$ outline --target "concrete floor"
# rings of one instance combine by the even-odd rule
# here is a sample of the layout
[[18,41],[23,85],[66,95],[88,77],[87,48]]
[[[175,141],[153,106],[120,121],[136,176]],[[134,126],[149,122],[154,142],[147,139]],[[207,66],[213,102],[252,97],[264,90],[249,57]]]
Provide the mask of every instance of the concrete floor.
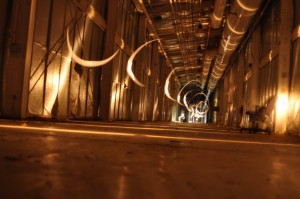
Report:
[[196,124],[164,123],[133,123],[117,122],[111,123],[81,122],[71,123],[29,122],[1,120],[0,125],[0,199],[7,199],[22,198],[47,199],[71,198],[76,199],[177,199],[198,199],[223,198],[227,199],[244,198],[274,198],[283,199],[300,198],[300,141],[299,137],[258,134],[240,134],[237,129],[225,128]]

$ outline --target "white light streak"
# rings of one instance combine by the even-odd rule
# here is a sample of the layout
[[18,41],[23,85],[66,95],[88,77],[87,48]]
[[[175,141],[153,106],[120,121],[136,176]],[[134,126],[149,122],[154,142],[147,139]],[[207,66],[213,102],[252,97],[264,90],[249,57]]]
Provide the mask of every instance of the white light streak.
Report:
[[140,50],[150,43],[155,42],[153,41],[158,41],[158,39],[156,39],[146,42],[133,52],[129,59],[128,58],[127,67],[127,73],[132,80],[139,86],[141,87],[145,87],[146,86],[137,79],[132,71],[132,64],[133,60]]
[[[86,60],[82,59],[76,55],[76,54],[72,49],[70,42],[69,35],[69,26],[67,29],[67,35],[66,33],[67,40],[67,44],[69,52],[71,52],[72,56],[72,59],[77,63],[83,66],[88,67],[98,67],[104,65],[108,63],[119,53],[120,49],[119,49],[111,56],[104,60]],[[124,47],[124,43],[122,39],[121,49],[125,48]]]
[[185,105],[180,102],[181,101],[181,97],[180,96],[182,92],[186,86],[193,82],[197,82],[201,83],[201,81],[197,80],[191,80],[188,82],[182,87],[177,96],[177,101],[180,105],[184,106]]
[[190,91],[186,93],[183,98],[184,105],[185,105],[187,110],[190,112],[193,110],[189,108],[187,101],[187,99],[186,99],[188,94],[192,92],[193,91]]
[[169,88],[170,80],[170,79],[172,75],[175,71],[176,70],[185,70],[196,69],[200,67],[196,67],[192,66],[194,67],[177,67],[175,68],[171,71],[166,79],[165,83],[164,92],[165,90],[165,95],[171,100],[175,102],[177,101],[176,99],[170,96]]
[[[171,100],[175,102],[176,102],[176,99],[172,97],[171,96],[169,90],[170,79],[172,75],[179,67],[174,68],[172,71],[171,71],[166,79],[165,83],[164,92],[165,90],[165,95]],[[181,68],[183,68],[182,66]]]

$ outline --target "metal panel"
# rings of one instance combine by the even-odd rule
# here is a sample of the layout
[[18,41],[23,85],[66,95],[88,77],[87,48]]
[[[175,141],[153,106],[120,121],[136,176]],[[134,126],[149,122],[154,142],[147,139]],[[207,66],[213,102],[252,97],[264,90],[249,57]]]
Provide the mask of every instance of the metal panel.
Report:
[[47,38],[48,26],[50,14],[50,1],[37,1],[36,10],[35,28],[34,35],[33,53],[32,53],[30,81],[29,86],[28,106],[28,110],[30,114],[34,114],[43,115],[43,101],[44,89],[45,67],[44,60],[46,59],[47,47],[46,48],[47,42]]
[[294,27],[298,26],[300,23],[300,11],[299,13],[300,7],[300,1],[298,0],[294,0]]
[[297,40],[293,42],[293,58],[292,62],[291,79],[291,83],[289,99],[289,110],[288,119],[287,130],[291,133],[293,133],[299,135],[300,133],[300,77],[300,64],[299,60],[300,54],[300,39]]
[[277,47],[279,44],[279,37],[280,13],[280,1],[278,0],[274,0],[276,1],[272,1],[272,3],[266,12],[264,17],[262,19],[262,25],[261,23],[262,31],[262,45],[260,58],[262,59],[267,56],[269,55],[270,51]]
[[[76,118],[95,117],[98,113],[98,100],[100,80],[99,69],[88,69],[75,63],[71,63],[71,55],[67,47],[65,40],[65,33],[68,26],[70,30],[70,40],[76,54],[85,59],[100,59],[102,54],[103,32],[90,18],[83,18],[84,14],[80,7],[84,4],[89,5],[89,1],[81,2],[82,5],[70,0],[47,0],[49,1],[38,0],[34,36],[34,42],[31,65],[31,72],[29,93],[28,110],[31,115],[42,115],[48,117],[65,117]],[[99,1],[93,1],[93,5],[97,12],[102,11],[107,1]]]

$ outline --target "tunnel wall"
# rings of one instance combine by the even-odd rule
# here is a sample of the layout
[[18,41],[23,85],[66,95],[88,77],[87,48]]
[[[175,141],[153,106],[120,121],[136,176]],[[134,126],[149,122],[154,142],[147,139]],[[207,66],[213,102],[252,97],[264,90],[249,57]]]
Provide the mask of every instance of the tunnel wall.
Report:
[[[300,95],[299,72],[299,65],[298,61],[299,53],[299,24],[300,18],[298,12],[300,4],[298,1],[287,1],[278,0],[270,2],[258,24],[250,35],[250,38],[239,53],[232,62],[229,69],[223,78],[218,89],[218,105],[220,108],[217,117],[217,123],[232,126],[242,126],[247,127],[249,124],[249,117],[244,113],[247,111],[256,111],[270,102],[272,98],[276,98],[276,103],[273,107],[268,119],[269,128],[276,133],[290,133],[299,134],[300,119],[299,115],[300,109],[299,103]],[[294,9],[294,14],[290,11]]]
[[10,118],[21,118],[22,100],[23,81],[24,73],[24,68],[26,53],[28,27],[30,10],[30,1],[8,1],[4,0],[6,1],[1,1],[0,16],[0,75],[1,80],[0,85],[1,87],[0,92],[0,116],[4,116]]
[[[68,51],[66,40],[67,28],[69,28],[70,42],[75,53],[85,59],[91,59],[93,60],[102,58],[102,49],[97,45],[103,43],[102,39],[105,30],[100,28],[92,22],[90,18],[83,16],[82,12],[78,11],[80,9],[86,9],[88,5],[88,1],[82,1],[77,5],[69,1],[62,1],[58,0],[46,1],[36,0],[36,11],[34,21],[33,41],[31,54],[30,71],[28,94],[28,103],[27,116],[42,117],[75,118],[91,118],[95,116],[98,104],[96,100],[98,95],[98,90],[94,87],[98,87],[97,76],[99,77],[99,69],[84,67],[71,60],[72,54]],[[104,10],[105,5],[100,5],[100,1],[94,1],[93,7],[97,8],[97,12],[105,14]]]
[[[96,0],[74,0],[35,0],[31,1],[6,1],[2,3],[0,40],[1,44],[0,68],[1,82],[1,100],[0,117],[33,118],[81,119],[120,120],[147,121],[171,121],[173,104],[164,95],[164,81],[170,70],[165,58],[160,52],[158,42],[153,42],[141,50],[134,60],[133,65],[133,71],[136,76],[146,87],[139,87],[131,80],[126,72],[127,61],[134,50],[147,41],[154,39],[151,25],[143,13],[138,11],[136,1],[126,0],[112,0],[108,1]],[[104,60],[119,50],[117,56],[110,62],[101,67],[89,68],[77,63],[71,58],[72,54],[68,49],[66,38],[68,27],[71,47],[74,54],[86,60]],[[7,41],[12,32],[8,34],[8,30],[13,30],[14,38],[13,45]],[[13,12],[6,12],[9,3]],[[21,9],[17,13],[17,7]],[[92,11],[90,6],[91,1]]]
[[299,13],[300,6],[300,2],[295,0],[293,5],[294,11],[294,19],[292,37],[292,56],[291,67],[290,78],[291,76],[290,83],[289,104],[289,111],[287,129],[288,132],[293,134],[300,135],[300,78],[299,80],[300,74],[300,62],[299,64],[300,50],[299,52],[300,46],[299,32],[300,26],[300,11]]

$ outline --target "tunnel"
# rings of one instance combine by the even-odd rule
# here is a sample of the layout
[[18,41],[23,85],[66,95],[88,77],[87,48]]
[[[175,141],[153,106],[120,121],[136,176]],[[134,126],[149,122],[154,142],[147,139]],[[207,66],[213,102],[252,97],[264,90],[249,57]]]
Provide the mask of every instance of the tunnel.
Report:
[[[97,135],[116,139],[117,146],[125,141],[120,138],[147,142],[152,138],[165,147],[177,147],[186,142],[205,142],[210,149],[208,140],[212,139],[223,146],[223,142],[240,145],[245,144],[277,147],[294,147],[297,152],[300,132],[300,66],[299,62],[300,32],[300,1],[296,0],[27,0],[2,0],[0,10],[0,130],[4,147],[7,139],[19,139],[23,130],[30,143],[34,136],[30,134],[37,131],[39,136],[67,136],[62,139],[75,139],[78,135],[82,143],[86,139],[95,139]],[[3,162],[22,162],[25,157],[13,156],[0,152]],[[286,198],[280,194],[289,193],[288,198],[297,198],[300,193],[294,190],[290,192],[284,189],[276,198]],[[153,195],[141,198],[182,198],[184,195]],[[266,192],[259,192],[263,195],[249,195],[249,198],[273,197]],[[123,174],[131,176],[133,172],[126,165],[121,168]],[[203,198],[233,198],[229,195],[208,195]],[[52,197],[85,198],[79,195],[65,194]],[[278,169],[274,164],[281,168],[284,164],[273,162],[274,170]],[[295,169],[295,175],[299,182],[299,169]],[[36,198],[51,198],[51,194],[47,194]],[[236,194],[236,198],[248,198],[243,195]],[[51,157],[55,159],[60,157],[54,152]],[[7,199],[14,196],[5,191]],[[97,155],[87,157],[95,161]],[[134,194],[126,198],[139,198]],[[68,131],[75,134],[68,138]],[[120,191],[118,198],[125,198]],[[228,149],[224,146],[222,154]],[[106,198],[115,198],[108,194]]]
[[[0,117],[5,118],[17,118],[21,119],[36,118],[64,120],[129,121],[144,121],[195,122],[245,128],[251,128],[257,124],[253,124],[253,117],[247,113],[257,113],[263,107],[268,107],[267,122],[262,122],[259,127],[268,128],[270,132],[282,134],[288,133],[299,134],[299,83],[297,79],[298,73],[298,27],[297,0],[288,4],[277,1],[260,0],[250,1],[242,0],[140,1],[66,1],[36,1],[24,4],[18,1],[4,1],[1,13],[1,98]],[[271,106],[269,101],[275,101]]]

